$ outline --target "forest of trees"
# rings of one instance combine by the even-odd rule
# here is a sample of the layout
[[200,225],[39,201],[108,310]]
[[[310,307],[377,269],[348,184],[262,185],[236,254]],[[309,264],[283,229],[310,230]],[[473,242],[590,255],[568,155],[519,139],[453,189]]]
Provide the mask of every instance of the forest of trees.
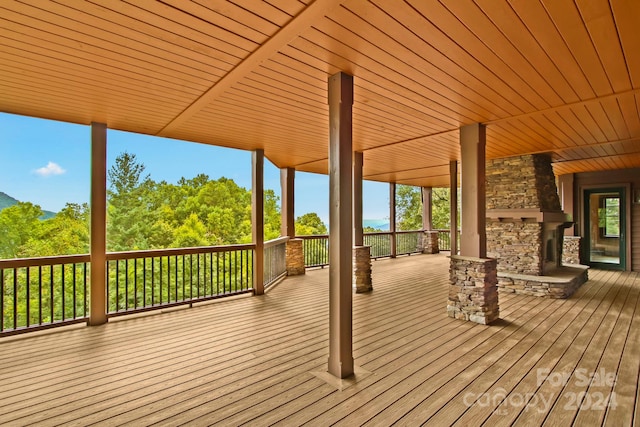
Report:
[[[137,160],[135,155],[125,152],[118,156],[115,163],[108,171],[109,178],[107,224],[107,251],[116,251],[172,248],[246,243],[251,241],[251,191],[236,184],[232,179],[224,178],[212,179],[202,173],[190,179],[182,178],[175,184],[164,181],[157,182],[144,174],[145,166]],[[0,259],[89,253],[89,208],[87,204],[68,204],[52,218],[42,220],[43,212],[40,207],[28,202],[21,202],[0,211]],[[422,228],[422,205],[420,188],[398,185],[397,190],[397,224],[399,230],[416,230]],[[279,199],[273,190],[265,190],[265,241],[280,236],[280,216]],[[449,228],[449,191],[445,188],[433,188],[433,216],[434,228]],[[329,231],[316,213],[307,213],[296,218],[296,235],[325,234]]]

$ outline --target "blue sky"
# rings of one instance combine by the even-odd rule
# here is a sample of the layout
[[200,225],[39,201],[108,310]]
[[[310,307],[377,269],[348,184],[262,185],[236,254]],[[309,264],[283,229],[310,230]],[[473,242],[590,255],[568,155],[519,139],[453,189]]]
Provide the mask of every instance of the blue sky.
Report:
[[[90,185],[90,127],[0,113],[0,190],[21,201],[28,201],[40,205],[44,210],[59,211],[67,202],[76,203],[88,202]],[[109,130],[107,138],[108,167],[114,164],[115,158],[124,151],[135,154],[153,180],[175,183],[182,177],[191,178],[202,172],[214,180],[223,176],[232,179],[245,188],[251,188],[251,152]],[[324,175],[296,172],[296,216],[309,212],[315,212],[328,224],[328,176]],[[364,181],[364,219],[388,219],[388,184]],[[275,190],[280,195],[279,170],[267,160],[265,167],[265,187]]]

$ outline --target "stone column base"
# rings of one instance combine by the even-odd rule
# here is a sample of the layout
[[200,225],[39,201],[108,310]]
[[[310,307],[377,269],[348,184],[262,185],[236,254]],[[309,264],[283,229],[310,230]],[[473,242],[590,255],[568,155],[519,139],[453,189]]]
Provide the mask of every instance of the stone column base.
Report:
[[356,293],[361,293],[368,292],[373,290],[372,283],[371,270],[370,246],[357,246],[353,248],[353,286]]
[[303,247],[303,239],[289,239],[286,244],[286,250],[285,254],[286,260],[286,268],[288,276],[300,275],[304,275],[306,271],[305,268],[304,256]]
[[449,294],[447,308],[448,317],[484,324],[489,324],[499,318],[497,278],[497,260],[489,259],[451,255],[451,261]]
[[422,254],[435,254],[439,253],[439,235],[438,231],[427,230],[423,232],[422,249]]
[[567,264],[581,264],[580,260],[580,256],[581,242],[582,237],[578,236],[562,236],[563,238],[562,259],[562,263]]

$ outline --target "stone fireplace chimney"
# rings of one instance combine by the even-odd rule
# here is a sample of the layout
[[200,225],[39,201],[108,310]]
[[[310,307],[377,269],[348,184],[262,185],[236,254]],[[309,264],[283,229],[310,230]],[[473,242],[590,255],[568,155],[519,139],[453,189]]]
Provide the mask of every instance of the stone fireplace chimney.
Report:
[[562,211],[558,194],[550,156],[545,154],[536,154],[488,161],[486,169],[487,233],[487,256],[497,259],[498,272],[537,276],[546,275],[561,266],[563,228],[570,223],[567,215]]

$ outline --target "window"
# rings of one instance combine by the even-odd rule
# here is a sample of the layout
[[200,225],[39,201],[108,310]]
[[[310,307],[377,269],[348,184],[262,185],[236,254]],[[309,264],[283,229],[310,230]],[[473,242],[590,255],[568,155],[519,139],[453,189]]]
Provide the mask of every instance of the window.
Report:
[[611,196],[604,196],[601,198],[600,221],[600,226],[603,237],[620,237],[620,200],[618,196],[613,197]]

